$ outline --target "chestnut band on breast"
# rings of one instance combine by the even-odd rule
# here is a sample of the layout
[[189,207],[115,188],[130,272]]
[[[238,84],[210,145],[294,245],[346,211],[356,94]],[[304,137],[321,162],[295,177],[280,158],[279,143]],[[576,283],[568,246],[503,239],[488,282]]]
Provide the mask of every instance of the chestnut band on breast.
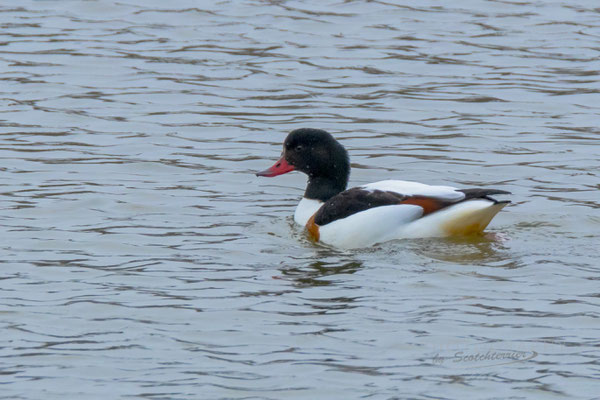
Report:
[[319,227],[315,222],[315,217],[316,213],[310,217],[310,218],[306,224],[306,227],[309,234],[310,238],[316,242],[318,242],[320,237],[319,228]]

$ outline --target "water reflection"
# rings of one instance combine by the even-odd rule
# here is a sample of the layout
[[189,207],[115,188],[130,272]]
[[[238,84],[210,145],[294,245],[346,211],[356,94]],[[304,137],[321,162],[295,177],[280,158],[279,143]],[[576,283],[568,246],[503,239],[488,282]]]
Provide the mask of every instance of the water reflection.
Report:
[[420,254],[436,260],[452,263],[471,265],[479,265],[483,264],[500,266],[504,268],[518,268],[519,264],[511,253],[509,248],[505,243],[511,239],[506,234],[500,233],[487,233],[483,235],[477,235],[462,237],[434,239],[424,239],[420,240],[415,243],[416,251]]
[[282,274],[281,278],[294,282],[294,286],[300,288],[316,286],[327,286],[335,284],[336,279],[325,279],[325,278],[343,274],[353,274],[362,268],[362,262],[354,261],[347,262],[341,261],[334,262],[314,261],[303,267],[288,266],[280,269]]

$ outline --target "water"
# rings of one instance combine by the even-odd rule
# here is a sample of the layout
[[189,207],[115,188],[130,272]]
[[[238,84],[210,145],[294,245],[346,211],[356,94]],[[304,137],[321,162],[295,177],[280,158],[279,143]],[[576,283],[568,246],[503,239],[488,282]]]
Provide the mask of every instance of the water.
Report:
[[[2,250],[0,398],[13,399],[284,399],[532,399],[591,399],[600,392],[598,231],[600,227],[599,178],[600,9],[595,1],[469,1],[454,3],[425,2],[191,1],[19,1],[0,4],[0,153]],[[253,175],[277,160],[285,134],[298,126],[328,129],[348,148],[353,162],[352,185],[396,177],[435,184],[494,187],[513,192],[513,203],[494,220],[485,238],[464,240],[405,240],[345,253],[312,244],[290,218],[306,182],[300,173],[266,180]]]

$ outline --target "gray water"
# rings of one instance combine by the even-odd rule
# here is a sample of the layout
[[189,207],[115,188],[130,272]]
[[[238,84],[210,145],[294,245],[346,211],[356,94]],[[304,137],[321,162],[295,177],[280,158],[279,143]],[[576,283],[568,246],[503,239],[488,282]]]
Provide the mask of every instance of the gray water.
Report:
[[[461,1],[457,2],[313,1],[16,1],[0,3],[0,182],[1,188],[0,399],[591,399],[600,393],[600,270],[598,258],[599,209],[600,9],[597,1]],[[513,203],[492,222],[485,237],[459,240],[431,239],[398,241],[345,253],[311,243],[292,221],[293,210],[303,192],[306,178],[298,172],[267,180],[253,175],[276,161],[286,134],[299,126],[330,130],[348,149],[353,160],[352,185],[390,178],[466,187],[479,186],[510,190]]]

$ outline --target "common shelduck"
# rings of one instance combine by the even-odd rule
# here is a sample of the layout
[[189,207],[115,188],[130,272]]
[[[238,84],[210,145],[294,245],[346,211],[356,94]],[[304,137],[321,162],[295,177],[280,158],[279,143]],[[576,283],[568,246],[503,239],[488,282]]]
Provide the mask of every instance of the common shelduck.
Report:
[[271,167],[256,174],[257,176],[272,177],[296,170],[308,174],[308,183],[303,197],[296,209],[294,216],[295,222],[306,227],[310,237],[315,241],[341,248],[359,248],[395,239],[406,238],[439,237],[480,234],[498,212],[510,202],[494,200],[490,195],[511,194],[504,190],[475,188],[459,189],[448,186],[433,186],[410,181],[386,180],[368,184],[346,190],[350,171],[350,165],[347,151],[332,135],[323,130],[304,128],[292,131],[284,141],[282,157]]

